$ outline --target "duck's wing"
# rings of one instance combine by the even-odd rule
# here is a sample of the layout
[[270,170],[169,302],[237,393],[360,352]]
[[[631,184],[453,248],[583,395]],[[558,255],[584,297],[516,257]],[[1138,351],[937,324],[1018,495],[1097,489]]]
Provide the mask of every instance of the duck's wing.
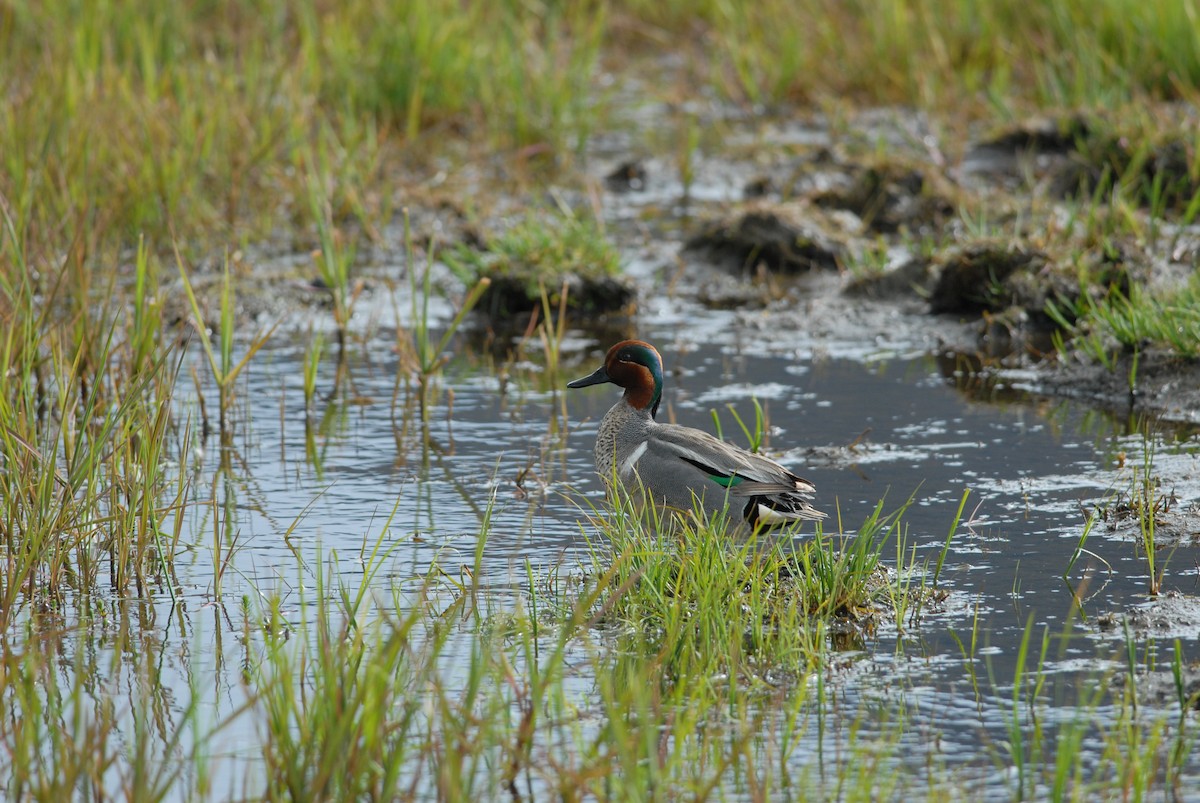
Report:
[[808,501],[816,490],[811,482],[794,474],[775,461],[746,451],[696,429],[666,425],[655,427],[643,459],[649,457],[657,472],[674,470],[684,477],[693,469],[708,480],[728,490],[730,496],[748,498],[747,517],[754,521],[758,516],[760,507],[787,520],[823,518],[824,514],[812,508]]

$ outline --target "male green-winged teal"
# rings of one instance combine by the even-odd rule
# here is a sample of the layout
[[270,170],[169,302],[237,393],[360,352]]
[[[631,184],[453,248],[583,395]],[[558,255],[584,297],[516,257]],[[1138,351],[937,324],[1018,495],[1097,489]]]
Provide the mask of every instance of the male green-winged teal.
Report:
[[654,421],[663,389],[662,359],[654,347],[642,341],[628,340],[616,344],[608,351],[604,364],[591,375],[568,383],[567,387],[576,388],[611,382],[626,390],[620,400],[606,413],[600,424],[594,451],[596,471],[608,482],[614,477],[632,494],[643,489],[660,506],[687,513],[701,507],[707,516],[730,508],[730,516],[737,516],[736,504],[741,506],[740,515],[750,527],[773,526],[801,520],[817,520],[826,516],[808,503],[816,488],[774,461],[725,442],[701,430]]

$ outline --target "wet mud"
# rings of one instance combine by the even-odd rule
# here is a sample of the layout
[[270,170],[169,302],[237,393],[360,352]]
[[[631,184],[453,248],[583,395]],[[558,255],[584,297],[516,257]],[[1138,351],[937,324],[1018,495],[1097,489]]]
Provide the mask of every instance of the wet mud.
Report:
[[845,262],[846,249],[830,231],[831,227],[821,225],[817,218],[824,217],[819,211],[802,204],[779,204],[757,203],[726,218],[720,218],[704,224],[686,240],[685,249],[693,257],[719,265],[734,275],[749,278],[760,270],[787,275],[801,274],[814,270],[836,270]]

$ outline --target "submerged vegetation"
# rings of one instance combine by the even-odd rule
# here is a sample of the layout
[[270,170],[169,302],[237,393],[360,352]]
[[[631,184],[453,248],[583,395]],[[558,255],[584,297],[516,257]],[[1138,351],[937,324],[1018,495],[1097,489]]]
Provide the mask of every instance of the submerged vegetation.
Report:
[[[1037,110],[1105,109],[1128,128],[1097,139],[1078,126],[1060,134],[1067,161],[1092,160],[1057,187],[1073,215],[1039,237],[1114,263],[1126,240],[1144,245],[1200,212],[1193,120],[1156,104],[1194,104],[1200,82],[1200,36],[1191,4],[1061,0],[1038,4],[911,0],[886,6],[837,0],[517,2],[323,0],[188,3],[17,1],[0,5],[0,376],[0,775],[6,797],[351,799],[756,797],[939,798],[977,789],[990,767],[950,763],[936,744],[942,722],[905,698],[848,700],[835,684],[859,671],[864,640],[877,631],[921,638],[925,618],[958,601],[941,573],[967,504],[965,492],[935,561],[903,521],[912,499],[887,515],[882,501],[855,531],[733,542],[716,528],[664,533],[624,506],[581,517],[586,553],[499,579],[482,566],[500,483],[440,476],[479,518],[471,555],[439,548],[422,564],[401,562],[396,544],[427,544],[441,513],[424,497],[412,523],[375,511],[346,511],[364,544],[354,557],[303,550],[304,512],[272,526],[269,548],[295,559],[295,577],[243,572],[235,558],[254,541],[242,518],[265,508],[237,450],[263,448],[243,416],[247,379],[293,322],[243,310],[244,284],[266,283],[268,296],[298,276],[255,276],[263,243],[301,254],[299,273],[326,295],[336,354],[310,320],[295,400],[284,387],[279,418],[303,411],[306,458],[319,479],[330,428],[385,395],[359,389],[344,367],[370,279],[408,296],[395,330],[391,415],[397,453],[364,470],[395,468],[415,440],[425,479],[455,450],[447,357],[506,265],[529,269],[516,283],[533,317],[499,376],[500,397],[528,362],[554,393],[571,316],[590,309],[564,271],[615,281],[613,309],[627,310],[633,298],[583,166],[594,134],[625,126],[620,94],[633,91],[687,118],[673,157],[688,196],[708,122],[702,104],[754,111],[817,106],[839,127],[849,103],[914,106],[948,126],[1004,126]],[[1041,716],[1075,687],[1045,670],[1055,634],[1028,624],[1016,663],[994,657],[979,616],[960,644],[984,741],[1014,798],[1111,796],[1186,791],[1195,739],[1183,643],[1167,651],[1126,632],[1115,668],[1089,674],[1068,715]],[[1132,282],[1088,294],[1089,261],[1073,260],[1080,292],[1047,311],[1078,349],[1107,365],[1151,347],[1193,360],[1200,349],[1200,283],[1154,292]],[[553,179],[571,188],[554,215],[530,211],[477,248],[438,239],[441,214],[468,228],[489,210],[479,186],[496,181],[525,201]],[[1163,595],[1168,566],[1154,518],[1165,509],[1150,446],[1131,496],[1150,593]],[[965,201],[953,225],[1005,239],[1029,236],[1020,213],[995,223]],[[1167,665],[1175,681],[1169,705],[1139,707],[1138,682]],[[533,462],[562,458],[567,408],[560,402]],[[563,486],[550,465],[521,471],[514,497]],[[454,254],[465,287],[446,304],[436,272]],[[934,237],[884,217],[915,254],[929,255]],[[852,267],[882,273],[891,245],[880,236]],[[321,400],[323,354],[339,360],[333,393]],[[756,401],[754,425],[734,419],[757,449],[767,429]],[[363,265],[391,246],[401,275]],[[983,290],[989,301],[1014,295],[996,276]],[[930,190],[928,208],[950,218],[951,200]],[[1092,517],[1066,570],[1082,562]],[[410,208],[427,215],[419,236],[408,226]]]

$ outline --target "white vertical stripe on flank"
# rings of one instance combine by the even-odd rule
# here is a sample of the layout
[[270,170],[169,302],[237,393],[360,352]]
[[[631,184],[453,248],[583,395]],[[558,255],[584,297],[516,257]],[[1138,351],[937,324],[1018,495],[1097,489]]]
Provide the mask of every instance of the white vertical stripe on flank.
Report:
[[637,447],[621,465],[620,473],[622,477],[629,475],[634,469],[638,461],[644,454],[648,447],[648,441],[645,441]]

